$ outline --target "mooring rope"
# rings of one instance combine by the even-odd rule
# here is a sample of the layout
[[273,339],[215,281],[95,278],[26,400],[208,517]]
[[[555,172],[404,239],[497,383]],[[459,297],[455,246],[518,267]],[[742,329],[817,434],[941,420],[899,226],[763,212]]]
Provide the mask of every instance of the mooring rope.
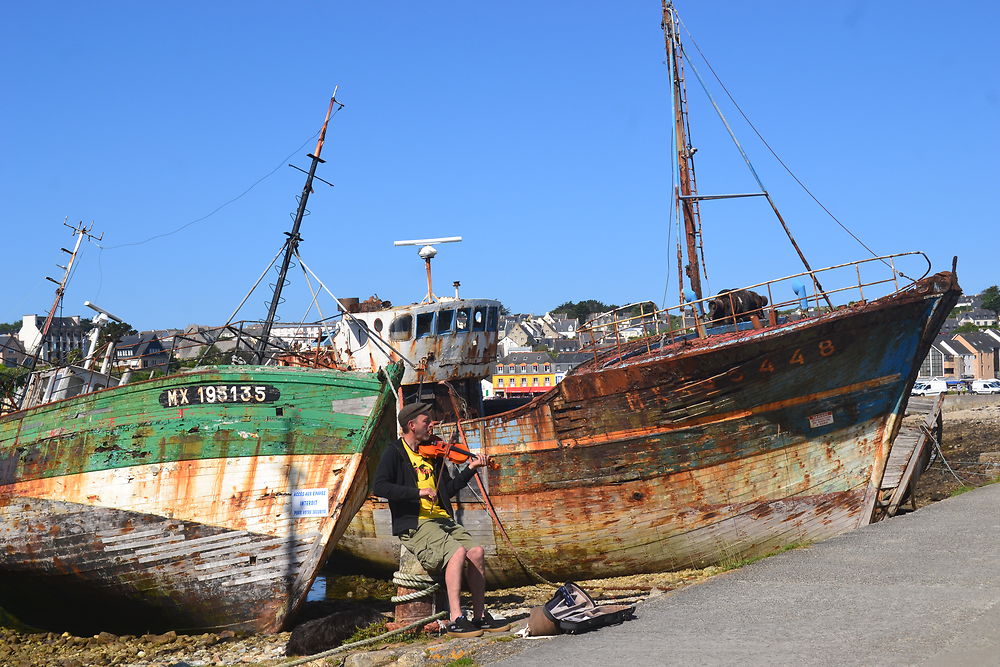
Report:
[[397,571],[393,573],[392,582],[398,586],[415,589],[418,589],[413,592],[402,595],[392,596],[389,600],[394,603],[408,602],[432,595],[441,588],[440,583],[435,582],[433,578],[427,575],[421,574],[410,574]]
[[443,618],[448,615],[446,611],[442,611],[409,624],[403,627],[375,637],[339,646],[316,654],[277,664],[273,667],[294,667],[327,657],[344,651],[379,642],[389,637],[402,634],[436,620]]

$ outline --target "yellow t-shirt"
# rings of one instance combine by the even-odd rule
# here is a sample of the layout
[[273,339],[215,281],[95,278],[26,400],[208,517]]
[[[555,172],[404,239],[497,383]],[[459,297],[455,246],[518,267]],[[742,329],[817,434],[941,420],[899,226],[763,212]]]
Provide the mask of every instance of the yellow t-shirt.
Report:
[[[413,451],[403,440],[402,445],[407,454],[416,474],[418,489],[437,489],[432,460],[428,459]],[[449,514],[438,504],[426,498],[420,497],[420,508],[417,520],[422,521],[431,519],[450,518]]]

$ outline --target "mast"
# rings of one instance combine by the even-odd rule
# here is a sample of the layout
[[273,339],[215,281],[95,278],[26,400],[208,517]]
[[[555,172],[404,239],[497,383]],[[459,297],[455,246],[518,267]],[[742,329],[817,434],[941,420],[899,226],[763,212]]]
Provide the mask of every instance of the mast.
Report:
[[[58,281],[46,275],[47,280],[57,284],[53,302],[41,330],[39,339],[28,353],[28,363],[26,367],[29,372],[34,371],[37,364],[43,354],[46,340],[62,300],[84,237],[102,240],[103,234],[97,236],[90,233],[93,228],[93,222],[88,228],[82,222],[76,225],[69,225],[64,220],[63,224],[71,229],[73,234],[76,238],[73,250],[59,248],[70,256],[69,260],[65,266],[56,265],[64,270],[62,279]],[[20,397],[19,408],[30,392],[31,382],[30,380]]]
[[686,93],[682,60],[683,51],[680,40],[677,22],[672,3],[667,0],[662,0],[662,19],[668,68],[672,75],[674,122],[679,180],[679,200],[683,218],[688,264],[683,268],[696,299],[702,299],[701,270],[698,257],[701,231],[700,212],[696,192],[693,157],[695,150],[690,146]]
[[59,248],[70,256],[67,266],[58,266],[65,271],[61,280],[57,281],[49,277],[45,279],[57,284],[53,303],[48,313],[41,331],[40,338],[30,353],[31,362],[28,370],[33,370],[36,363],[41,358],[45,342],[52,325],[56,313],[61,303],[77,256],[84,236],[99,240],[103,239],[103,234],[99,237],[90,234],[93,224],[89,228],[81,223],[75,226],[69,225],[64,221],[64,225],[72,229],[76,240],[72,251],[64,248]]
[[291,260],[297,250],[301,238],[299,230],[304,217],[309,196],[311,192],[317,166],[325,161],[320,156],[324,144],[327,127],[335,105],[339,108],[344,106],[336,100],[337,87],[335,87],[319,136],[315,151],[307,155],[311,160],[291,231],[285,233],[287,237],[284,254],[278,277],[263,326],[262,332],[255,351],[256,363],[264,364],[267,354],[267,348],[277,309],[281,299],[281,295],[286,279]]

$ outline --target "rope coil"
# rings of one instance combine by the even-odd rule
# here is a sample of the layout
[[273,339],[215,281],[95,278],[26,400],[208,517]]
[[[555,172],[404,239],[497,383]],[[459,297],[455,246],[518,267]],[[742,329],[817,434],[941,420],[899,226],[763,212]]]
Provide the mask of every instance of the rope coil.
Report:
[[392,582],[398,586],[409,588],[418,589],[413,592],[402,595],[392,596],[389,600],[394,603],[408,602],[432,595],[441,588],[440,583],[436,583],[433,578],[427,575],[419,574],[410,574],[397,571],[393,573]]

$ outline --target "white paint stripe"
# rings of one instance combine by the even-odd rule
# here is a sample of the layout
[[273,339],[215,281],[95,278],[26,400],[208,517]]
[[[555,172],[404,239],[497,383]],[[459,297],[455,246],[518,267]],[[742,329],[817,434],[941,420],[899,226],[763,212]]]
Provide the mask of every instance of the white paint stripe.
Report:
[[201,575],[197,577],[198,581],[207,581],[221,578],[229,576],[237,576],[243,573],[245,570],[241,569],[236,571],[226,571],[210,574],[205,575]]
[[144,540],[136,543],[120,544],[105,547],[106,552],[115,551],[133,549],[149,546],[155,544],[168,543],[180,541],[184,539],[183,535],[177,534],[162,538],[149,540]]
[[139,539],[141,538],[164,533],[164,529],[154,529],[140,532],[122,533],[119,531],[115,531],[112,537],[102,537],[102,541],[106,544],[124,540]]
[[224,555],[233,552],[267,548],[269,547],[287,545],[291,544],[295,548],[313,542],[319,533],[313,533],[297,539],[293,542],[287,538],[276,538],[253,543],[240,547],[217,549],[199,552],[201,556],[207,558]]
[[[242,556],[237,558],[200,564],[195,566],[194,570],[209,570],[236,565],[243,563],[249,564],[249,556]],[[280,551],[270,555],[257,555],[258,562],[268,560],[268,566],[276,558],[280,557],[285,551]],[[303,558],[311,549],[311,545],[306,545],[296,549],[291,553]]]
[[[137,550],[136,555],[147,555],[167,551],[176,551],[180,549],[185,550],[190,547],[193,550],[200,550],[198,545],[204,545],[213,543],[217,543],[223,540],[235,540],[243,536],[245,542],[251,539],[244,533],[235,533],[224,533],[206,537],[189,540],[184,540],[182,544],[172,544]],[[213,547],[221,545],[214,544]]]
[[[190,557],[197,553],[198,547],[187,549],[175,550],[143,556],[138,559],[138,563],[146,563],[181,557]],[[250,542],[249,538],[244,538],[231,543],[238,545]]]
[[235,579],[231,581],[222,582],[222,586],[227,587],[240,585],[281,578],[285,575],[283,570],[277,570],[269,573],[241,579]]

